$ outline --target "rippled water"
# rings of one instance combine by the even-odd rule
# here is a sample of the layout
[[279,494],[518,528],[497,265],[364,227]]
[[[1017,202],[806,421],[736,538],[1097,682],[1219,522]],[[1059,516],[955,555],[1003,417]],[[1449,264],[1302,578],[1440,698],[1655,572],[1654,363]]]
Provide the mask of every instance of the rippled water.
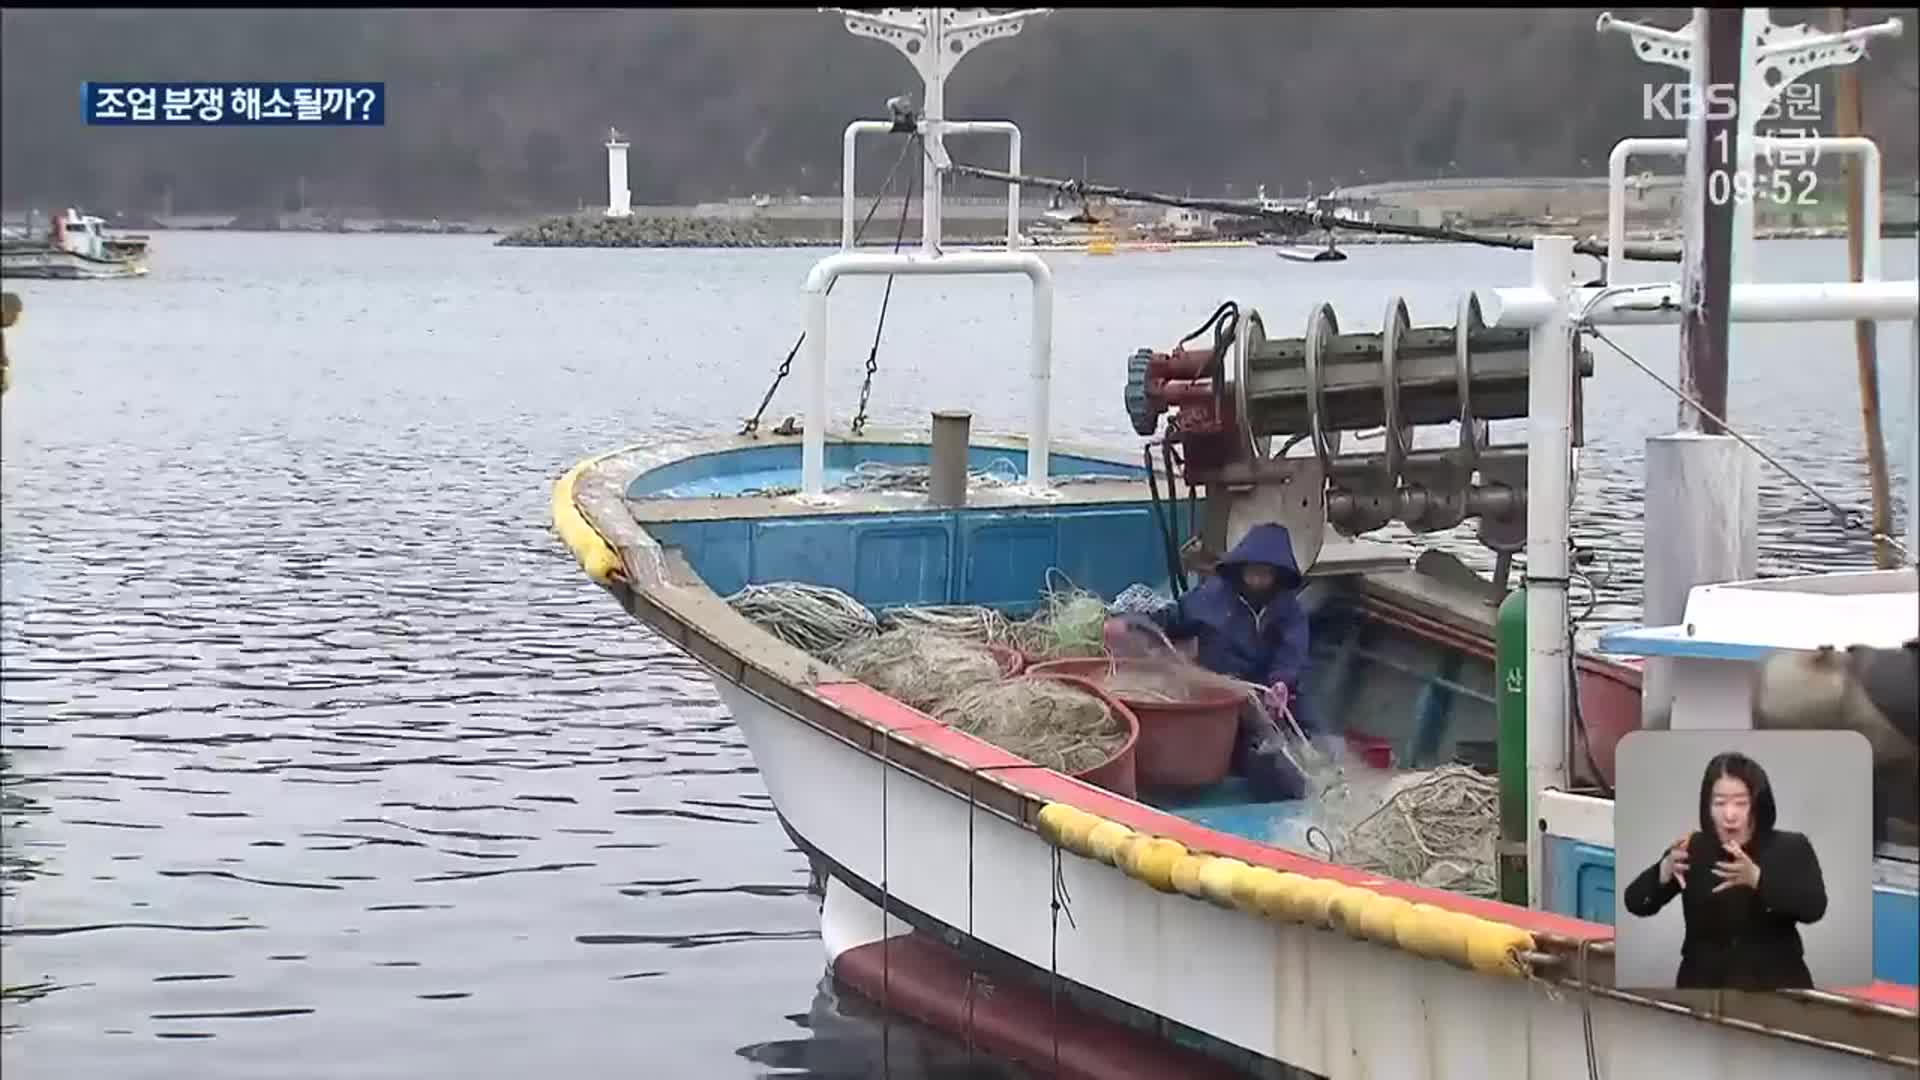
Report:
[[[18,283],[26,315],[8,335],[15,382],[4,403],[0,710],[4,710],[4,1068],[9,1076],[509,1076],[558,1067],[579,1076],[882,1075],[880,1023],[823,985],[816,899],[729,720],[698,666],[634,625],[578,571],[548,531],[546,501],[553,476],[587,453],[668,433],[738,424],[802,322],[798,286],[816,252],[505,251],[476,238],[161,234],[153,278],[130,283]],[[1131,441],[1121,403],[1122,359],[1138,344],[1170,345],[1229,295],[1258,307],[1276,336],[1331,298],[1349,329],[1374,325],[1390,291],[1406,293],[1416,322],[1449,320],[1458,287],[1525,281],[1524,254],[1428,248],[1358,248],[1348,263],[1301,267],[1259,250],[1057,258],[1057,412],[1070,434]],[[876,423],[918,422],[929,407],[967,405],[989,429],[1024,423],[1025,289],[999,280],[920,281],[895,291],[874,394]],[[1738,328],[1731,418],[1839,498],[1863,500],[1850,333],[1844,326]],[[1637,606],[1640,443],[1673,423],[1665,392],[1603,350],[1591,385],[1578,531],[1617,562],[1595,621],[1631,618]],[[1824,511],[1766,476],[1766,572],[1867,563],[1866,542],[1835,537]],[[850,416],[881,283],[850,280],[834,295],[835,413]],[[894,1076],[998,1075],[941,1040],[890,1022]],[[1763,244],[1765,279],[1823,277],[1843,266],[1839,243]],[[1881,335],[1895,448],[1904,446],[1905,329]],[[1669,374],[1672,330],[1643,330],[1615,337]],[[1888,272],[1911,276],[1915,247],[1891,246]],[[798,388],[787,388],[772,413],[799,411]]]

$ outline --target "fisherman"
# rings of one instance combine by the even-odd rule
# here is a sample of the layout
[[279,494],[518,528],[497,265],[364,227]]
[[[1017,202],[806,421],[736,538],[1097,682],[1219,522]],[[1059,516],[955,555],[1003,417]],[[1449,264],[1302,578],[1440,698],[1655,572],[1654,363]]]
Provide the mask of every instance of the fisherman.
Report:
[[1250,702],[1242,712],[1233,755],[1233,770],[1249,779],[1256,797],[1266,802],[1304,797],[1306,781],[1272,738],[1287,711],[1309,738],[1316,733],[1305,712],[1299,684],[1308,658],[1308,618],[1295,593],[1302,583],[1287,528],[1271,523],[1254,527],[1217,566],[1205,582],[1174,603],[1145,616],[1123,615],[1108,619],[1102,632],[1110,653],[1124,652],[1130,634],[1151,624],[1173,642],[1197,640],[1197,661],[1212,672],[1263,687],[1262,707]]

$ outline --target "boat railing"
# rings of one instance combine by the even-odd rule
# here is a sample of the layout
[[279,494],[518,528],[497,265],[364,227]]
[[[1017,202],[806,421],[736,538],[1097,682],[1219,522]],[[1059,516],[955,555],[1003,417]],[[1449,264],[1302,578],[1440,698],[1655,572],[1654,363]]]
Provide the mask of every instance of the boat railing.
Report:
[[[842,222],[842,251],[852,251],[855,243],[856,167],[856,146],[859,135],[898,133],[897,122],[880,120],[858,120],[849,124],[843,135]],[[943,126],[947,134],[1004,134],[1009,141],[1008,172],[1020,174],[1022,159],[1022,137],[1019,127],[1011,121],[984,120],[980,121],[946,121]],[[1016,250],[1020,245],[1020,185],[1008,184],[1007,251]]]
[[842,276],[1023,274],[1030,280],[1032,292],[1030,363],[1030,420],[1025,487],[1031,494],[1049,493],[1050,399],[1053,315],[1053,288],[1050,270],[1038,253],[1014,251],[888,254],[845,252],[835,254],[816,263],[806,278],[807,318],[804,347],[808,384],[807,410],[803,433],[801,500],[825,503],[825,440],[827,423],[828,289]]
[[[1880,150],[1871,139],[1857,136],[1820,136],[1798,137],[1755,136],[1756,153],[1770,158],[1778,150],[1798,150],[1858,157],[1862,164],[1862,280],[1879,281],[1882,270],[1882,175]],[[1686,157],[1688,141],[1683,137],[1637,137],[1620,140],[1610,154],[1608,165],[1608,217],[1606,281],[1619,282],[1625,261],[1625,213],[1629,158],[1636,156]],[[1762,193],[1754,192],[1753,198],[1763,198]]]

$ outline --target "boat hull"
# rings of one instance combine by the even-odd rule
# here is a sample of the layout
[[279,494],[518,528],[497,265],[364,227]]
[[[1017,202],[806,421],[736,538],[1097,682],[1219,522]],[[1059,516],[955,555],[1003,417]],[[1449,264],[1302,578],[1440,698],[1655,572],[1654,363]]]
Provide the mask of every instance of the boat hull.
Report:
[[[913,924],[963,948],[974,942],[1021,965],[1025,977],[1046,986],[1055,972],[1074,994],[1119,1002],[1140,1021],[1162,1021],[1198,1032],[1224,1057],[1283,1063],[1331,1078],[1447,1076],[1587,1080],[1586,1019],[1590,1017],[1600,1075],[1910,1077],[1904,1066],[1698,1021],[1687,1015],[1593,996],[1553,998],[1541,985],[1480,975],[1328,931],[1274,922],[1149,889],[1105,864],[1063,853],[1057,859],[1065,906],[1056,920],[1053,908],[1056,849],[1030,829],[805,721],[723,676],[715,683],[746,738],[771,796],[794,837],[853,893],[886,898],[903,934]],[[900,980],[938,978],[910,966],[935,964],[918,947],[902,951]],[[828,933],[830,961],[843,964]]]
[[144,255],[105,260],[88,258],[71,252],[48,249],[44,250],[10,250],[0,254],[0,277],[27,279],[84,280],[127,278],[144,276],[149,272]]

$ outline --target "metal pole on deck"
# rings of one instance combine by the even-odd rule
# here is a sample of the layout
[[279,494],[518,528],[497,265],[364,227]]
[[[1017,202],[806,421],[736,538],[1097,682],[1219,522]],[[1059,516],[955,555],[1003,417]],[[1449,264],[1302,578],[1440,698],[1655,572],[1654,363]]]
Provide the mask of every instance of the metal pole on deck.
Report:
[[[1566,236],[1541,236],[1534,238],[1532,287],[1552,300],[1549,314],[1532,328],[1529,338],[1527,539],[1526,544],[1526,733],[1527,823],[1538,823],[1541,792],[1568,786],[1565,766],[1570,714],[1568,603],[1570,481],[1572,448],[1571,411],[1575,372],[1568,300],[1573,270],[1573,240]],[[1542,832],[1537,828],[1527,827],[1528,904],[1536,908],[1545,907]]]
[[1909,356],[1909,415],[1907,477],[1908,481],[1906,543],[1908,563],[1920,567],[1920,319],[1909,324],[1910,349]]
[[[1872,527],[1878,535],[1890,535],[1892,527],[1887,452],[1881,424],[1877,364],[1877,328],[1872,322],[1861,321],[1854,324],[1860,407],[1872,499]],[[1847,186],[1849,281],[1863,281],[1864,191],[1860,164],[1848,159]],[[1841,136],[1861,135],[1862,113],[1857,67],[1848,66],[1836,71],[1837,108],[1836,133]],[[1874,545],[1876,568],[1887,569],[1899,565],[1893,547],[1876,538]],[[1829,8],[1830,29],[1836,34],[1847,30],[1847,8]]]
[[[1650,626],[1679,623],[1693,586],[1752,577],[1757,563],[1758,532],[1757,463],[1750,452],[1720,429],[1720,425],[1682,401],[1676,433],[1650,438],[1646,445],[1643,621]],[[1681,297],[1679,387],[1720,418],[1727,415],[1727,358],[1738,162],[1733,146],[1741,121],[1737,115],[1709,116],[1708,86],[1733,87],[1737,103],[1741,76],[1743,13],[1737,9],[1694,9],[1690,63],[1692,109],[1688,125],[1687,226]],[[1642,726],[1657,729],[1669,727],[1673,690],[1671,660],[1650,657],[1643,671]]]
[[[1698,177],[1699,187],[1688,192],[1689,244],[1685,266],[1680,387],[1713,414],[1726,417],[1728,328],[1727,309],[1731,283],[1733,234],[1739,165],[1734,149],[1740,123],[1736,108],[1733,115],[1710,110],[1706,96],[1696,96],[1689,124],[1688,182]],[[1733,100],[1737,102],[1740,84],[1741,36],[1745,13],[1739,9],[1695,9],[1705,55],[1694,62],[1706,87],[1733,87]],[[1719,423],[1682,402],[1679,415],[1680,429],[1724,435]]]

